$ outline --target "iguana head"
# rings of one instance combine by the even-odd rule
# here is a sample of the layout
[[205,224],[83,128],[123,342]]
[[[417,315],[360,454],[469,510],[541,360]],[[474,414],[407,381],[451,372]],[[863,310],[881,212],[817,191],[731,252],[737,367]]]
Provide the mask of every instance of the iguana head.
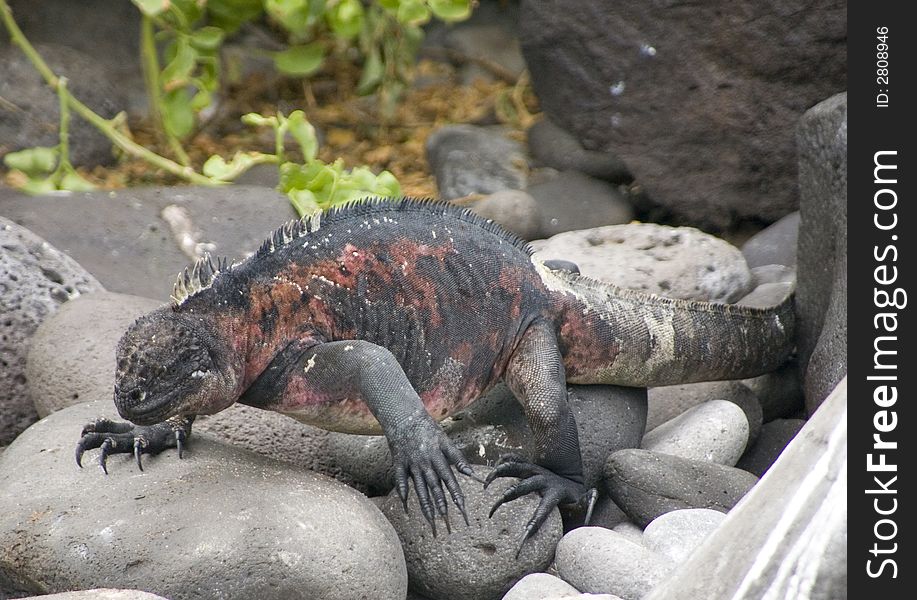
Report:
[[236,400],[238,377],[231,364],[223,358],[231,355],[211,332],[212,327],[207,320],[191,314],[174,312],[167,306],[137,320],[122,337],[117,348],[114,402],[121,416],[139,425],[151,425],[177,415],[215,413],[231,405]]

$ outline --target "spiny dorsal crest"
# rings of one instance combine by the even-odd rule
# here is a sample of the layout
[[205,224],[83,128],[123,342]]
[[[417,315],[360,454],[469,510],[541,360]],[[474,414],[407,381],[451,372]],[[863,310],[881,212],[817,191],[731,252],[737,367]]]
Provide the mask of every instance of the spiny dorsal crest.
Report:
[[300,219],[290,221],[275,230],[263,243],[257,254],[271,254],[278,248],[283,246],[293,240],[302,237],[319,229],[321,221],[321,212],[311,216],[306,216]]
[[217,258],[215,264],[208,252],[197,260],[193,266],[185,268],[178,276],[173,288],[171,298],[175,306],[181,305],[186,299],[199,292],[210,287],[219,273],[230,269],[228,260],[224,258]]

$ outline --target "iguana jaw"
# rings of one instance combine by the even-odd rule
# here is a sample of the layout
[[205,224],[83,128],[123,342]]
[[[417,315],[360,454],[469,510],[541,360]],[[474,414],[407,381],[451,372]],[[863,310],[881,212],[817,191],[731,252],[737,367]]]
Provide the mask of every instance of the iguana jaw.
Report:
[[192,319],[165,309],[160,309],[140,319],[131,326],[120,341],[117,352],[117,365],[114,392],[114,402],[121,416],[139,425],[151,425],[178,415],[211,414],[220,411],[232,404],[238,396],[239,378],[231,365],[217,357],[230,355],[219,344],[218,339],[208,332],[207,323],[198,318]]

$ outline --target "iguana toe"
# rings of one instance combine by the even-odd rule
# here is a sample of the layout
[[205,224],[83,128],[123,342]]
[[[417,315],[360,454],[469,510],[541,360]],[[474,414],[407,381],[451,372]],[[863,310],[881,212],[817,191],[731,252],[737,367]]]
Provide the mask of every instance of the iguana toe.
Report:
[[156,454],[167,448],[177,447],[181,458],[184,442],[187,438],[187,431],[190,427],[190,419],[182,418],[173,419],[150,426],[137,426],[127,422],[117,422],[101,417],[83,427],[80,439],[76,446],[75,457],[78,466],[82,467],[82,457],[87,450],[99,448],[100,452],[98,460],[101,469],[107,474],[107,460],[110,455],[124,453],[133,454],[139,469],[143,471],[142,454]]

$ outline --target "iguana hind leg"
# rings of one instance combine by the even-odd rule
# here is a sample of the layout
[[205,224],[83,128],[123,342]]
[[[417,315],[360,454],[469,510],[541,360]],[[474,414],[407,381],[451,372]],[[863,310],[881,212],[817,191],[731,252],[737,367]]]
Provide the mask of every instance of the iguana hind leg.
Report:
[[100,448],[99,465],[107,475],[107,459],[109,455],[119,453],[134,453],[138,467],[143,470],[141,454],[156,454],[168,448],[177,448],[180,459],[182,456],[184,444],[190,434],[194,416],[185,416],[172,418],[160,423],[149,426],[138,426],[128,422],[118,422],[103,418],[99,418],[83,427],[80,440],[77,445],[75,455],[78,466],[82,467],[82,457],[86,450]]
[[583,471],[577,429],[574,417],[568,406],[564,368],[552,325],[539,320],[528,328],[510,359],[504,378],[507,384],[521,404],[534,435],[535,455],[531,461],[517,455],[508,455],[502,458],[486,479],[488,484],[499,477],[519,477],[523,480],[507,489],[491,510],[491,515],[502,504],[533,492],[540,492],[542,499],[533,516],[527,524],[519,546],[541,526],[556,506],[579,503],[585,500],[594,502],[594,494],[583,486]]

